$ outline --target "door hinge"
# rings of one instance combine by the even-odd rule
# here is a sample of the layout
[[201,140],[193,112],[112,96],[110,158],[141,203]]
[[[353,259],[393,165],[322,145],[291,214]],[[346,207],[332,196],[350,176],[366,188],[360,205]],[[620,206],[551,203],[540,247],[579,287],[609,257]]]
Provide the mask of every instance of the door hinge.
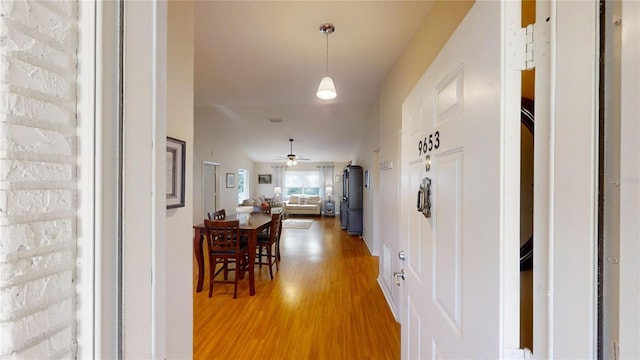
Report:
[[510,70],[529,70],[534,68],[534,24],[531,24],[524,28],[513,29],[508,32],[508,52],[509,56],[508,61],[508,66]]

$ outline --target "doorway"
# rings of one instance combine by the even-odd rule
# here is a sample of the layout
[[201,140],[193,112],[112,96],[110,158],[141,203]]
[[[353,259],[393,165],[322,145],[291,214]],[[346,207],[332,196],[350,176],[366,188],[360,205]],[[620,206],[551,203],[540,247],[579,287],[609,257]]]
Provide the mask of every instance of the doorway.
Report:
[[[535,85],[535,69],[521,71],[521,87],[522,94],[521,109],[520,182],[520,307],[520,348],[533,350],[533,297],[534,283],[533,257],[534,235],[533,229],[534,219],[534,134],[535,124],[534,115]],[[522,18],[521,27],[536,23],[536,0],[522,0]]]
[[202,200],[203,218],[206,218],[208,213],[217,211],[219,206],[219,186],[220,182],[218,173],[220,164],[207,161],[203,161],[202,170]]

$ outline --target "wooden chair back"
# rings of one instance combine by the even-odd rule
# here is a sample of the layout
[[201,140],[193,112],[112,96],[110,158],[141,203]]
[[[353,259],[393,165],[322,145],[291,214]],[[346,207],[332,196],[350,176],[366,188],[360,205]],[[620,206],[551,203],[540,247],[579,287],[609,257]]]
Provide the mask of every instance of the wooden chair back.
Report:
[[228,252],[233,253],[238,251],[240,247],[240,233],[239,220],[209,220],[205,219],[205,226],[210,252]]
[[211,220],[221,220],[226,218],[226,213],[225,209],[222,209],[212,213],[210,211],[208,214],[208,219]]
[[278,240],[280,236],[281,230],[281,222],[282,214],[280,213],[273,213],[271,214],[272,222],[271,220],[270,234],[269,232],[270,237],[269,241],[272,243]]

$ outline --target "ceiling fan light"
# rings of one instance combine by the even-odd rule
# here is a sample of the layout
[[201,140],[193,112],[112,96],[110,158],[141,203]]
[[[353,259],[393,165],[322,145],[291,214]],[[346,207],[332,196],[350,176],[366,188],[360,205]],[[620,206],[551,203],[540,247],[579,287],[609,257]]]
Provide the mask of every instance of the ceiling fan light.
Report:
[[321,79],[321,81],[319,85],[317,93],[317,97],[324,100],[328,100],[336,98],[337,95],[334,83],[331,77],[327,76]]
[[293,161],[292,160],[288,160],[286,164],[288,165],[286,166],[292,166],[293,165]]

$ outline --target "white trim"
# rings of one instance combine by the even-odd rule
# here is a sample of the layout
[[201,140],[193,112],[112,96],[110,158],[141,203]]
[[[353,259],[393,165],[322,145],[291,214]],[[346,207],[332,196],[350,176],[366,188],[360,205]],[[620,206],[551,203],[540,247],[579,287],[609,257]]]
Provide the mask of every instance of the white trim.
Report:
[[517,70],[511,70],[508,66],[510,58],[509,37],[510,29],[519,29],[521,22],[521,2],[508,1],[501,3],[501,45],[501,89],[500,114],[501,118],[500,181],[500,262],[500,307],[499,311],[500,321],[498,337],[500,358],[520,348],[520,281],[519,260],[520,240],[520,158],[521,127],[520,112],[521,86],[521,72]]
[[152,129],[152,168],[155,179],[152,179],[152,196],[151,200],[152,212],[151,245],[152,243],[151,258],[152,287],[151,291],[152,301],[151,330],[152,334],[151,353],[153,359],[165,359],[167,354],[166,339],[166,307],[167,280],[166,275],[167,262],[166,225],[166,184],[164,180],[166,175],[166,146],[167,72],[167,55],[168,3],[161,1],[153,1],[153,46],[152,79]]
[[118,353],[118,305],[117,294],[118,290],[117,265],[118,215],[117,211],[118,197],[118,135],[118,65],[119,10],[117,2],[94,1],[96,5],[95,70],[95,163],[95,281],[95,320],[94,324],[95,358],[116,358]]
[[164,165],[164,153],[166,133],[166,120],[163,114],[166,109],[166,56],[167,2],[132,2],[125,2],[124,65],[124,91],[123,198],[123,246],[122,303],[123,319],[122,330],[123,336],[122,358],[164,358],[166,351],[165,297],[166,263],[165,249],[166,217],[164,206],[164,186],[158,174]]
[[598,2],[575,2],[555,1],[555,30],[552,35],[556,42],[552,49],[552,88],[551,153],[550,260],[550,270],[549,291],[551,298],[549,309],[552,320],[549,324],[551,341],[547,358],[596,358],[597,310],[596,302],[597,296],[597,220],[598,80],[599,6]]
[[94,358],[97,340],[96,335],[99,330],[94,313],[96,306],[95,290],[96,250],[96,232],[95,216],[96,210],[95,161],[93,149],[96,142],[95,134],[96,86],[95,80],[96,70],[96,13],[97,7],[95,2],[79,2],[78,7],[79,16],[78,29],[79,27],[78,71],[77,88],[82,90],[83,96],[79,96],[77,106],[79,125],[78,133],[80,149],[85,149],[79,153],[78,165],[80,169],[78,180],[78,190],[80,194],[78,202],[79,207],[78,211],[79,215],[77,238],[77,275],[78,281],[76,286],[78,299],[77,312],[77,340],[78,348],[76,356],[81,359]]
[[640,3],[633,1],[622,1],[622,10],[621,103],[621,132],[620,205],[620,301],[619,309],[620,319],[619,345],[620,345],[619,359],[635,359],[640,358],[640,310],[640,264],[638,260],[640,253],[640,224],[638,220],[640,216],[640,161],[638,155],[640,151],[640,126],[638,121],[640,89],[640,72],[638,66],[640,59]]
[[[553,150],[551,115],[554,111],[551,100],[554,96],[554,90],[551,86],[555,68],[551,67],[551,60],[555,58],[555,38],[549,34],[555,33],[555,7],[551,7],[551,1],[536,1],[536,18],[534,52],[535,74],[535,113],[534,160],[534,248],[533,267],[534,271],[533,300],[533,343],[534,355],[540,359],[549,359],[548,352],[552,347],[553,330],[549,325],[553,323],[552,308],[552,298],[553,270],[549,265],[553,260],[553,235],[550,230],[552,221],[551,196],[552,189],[551,176],[553,169],[553,160],[550,155]],[[549,22],[544,20],[550,18]]]

